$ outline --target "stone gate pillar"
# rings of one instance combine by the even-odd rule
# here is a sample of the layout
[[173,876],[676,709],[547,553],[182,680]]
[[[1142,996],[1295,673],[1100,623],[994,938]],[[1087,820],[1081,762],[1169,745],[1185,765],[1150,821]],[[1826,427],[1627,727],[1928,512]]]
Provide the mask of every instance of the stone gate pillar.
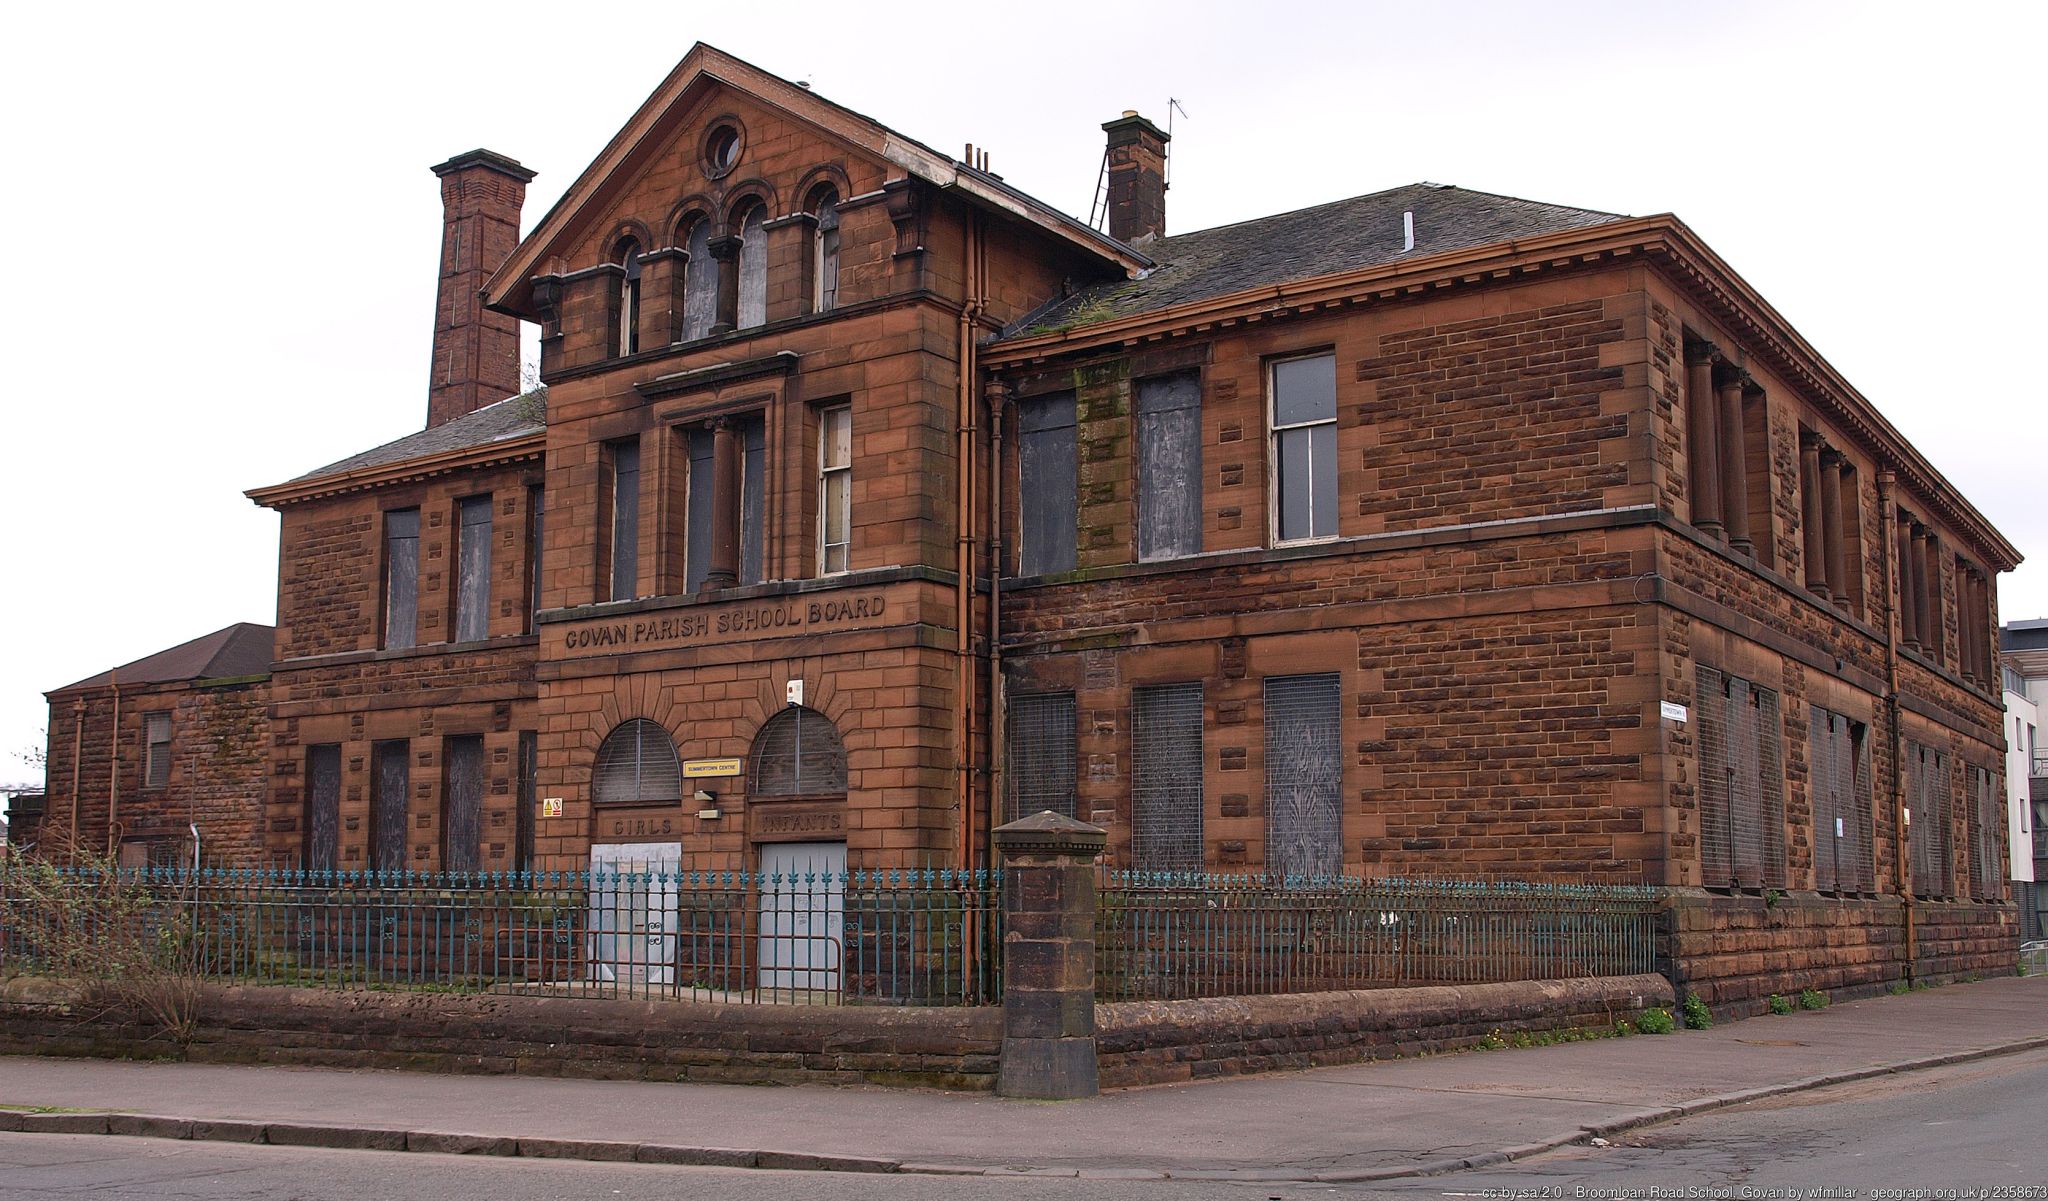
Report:
[[1098,1091],[1094,1014],[1095,858],[1106,844],[1105,830],[1047,811],[996,828],[993,835],[1002,857],[1004,1032],[996,1091],[1005,1097],[1067,1099],[1094,1096]]

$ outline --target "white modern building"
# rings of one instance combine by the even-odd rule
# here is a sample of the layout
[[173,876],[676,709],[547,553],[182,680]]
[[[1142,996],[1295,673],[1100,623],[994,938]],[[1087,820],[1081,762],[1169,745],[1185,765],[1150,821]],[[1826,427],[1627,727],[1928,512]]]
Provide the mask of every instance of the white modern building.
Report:
[[2042,828],[2048,821],[2048,752],[2039,745],[2040,710],[2048,705],[2048,618],[2008,623],[2000,631],[2007,730],[2007,773],[2009,840],[2014,902],[2020,907],[2023,940],[2048,939],[2048,890],[2038,883],[2048,876],[2048,836]]

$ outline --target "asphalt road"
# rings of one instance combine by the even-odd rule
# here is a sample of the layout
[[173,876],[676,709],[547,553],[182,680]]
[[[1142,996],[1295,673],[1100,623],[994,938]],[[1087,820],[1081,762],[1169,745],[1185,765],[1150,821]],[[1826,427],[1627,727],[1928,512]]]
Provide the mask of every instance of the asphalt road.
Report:
[[1718,1112],[1625,1135],[1608,1148],[1574,1147],[1498,1170],[1399,1182],[1352,1186],[792,1173],[322,1150],[90,1136],[0,1135],[0,1198],[121,1197],[349,1201],[384,1198],[538,1201],[543,1198],[783,1201],[798,1196],[864,1201],[1304,1201],[1314,1197],[1395,1199],[1525,1197],[1574,1199],[1668,1196],[1769,1197],[1763,1190],[1832,1189],[1835,1201],[1873,1201],[1872,1189],[1959,1188],[1959,1198],[2002,1201],[1993,1187],[2037,1186],[2005,1195],[2004,1201],[2040,1201],[2048,1195],[2048,1146],[2041,1129],[2048,1096],[2048,1050],[1836,1087]]
[[1731,1190],[1733,1201],[1764,1196],[1767,1189],[1853,1189],[1866,1201],[1873,1189],[1974,1188],[1979,1201],[1998,1201],[1998,1188],[2035,1187],[2008,1194],[2009,1201],[2048,1199],[2048,1049],[1925,1071],[1867,1080],[1723,1110],[1622,1134],[1609,1148],[1574,1146],[1500,1169],[1376,1187],[1390,1196],[1525,1193],[1533,1201],[1548,1197],[1598,1201],[1580,1190],[1630,1188],[1645,1198],[1649,1191],[1706,1186]]

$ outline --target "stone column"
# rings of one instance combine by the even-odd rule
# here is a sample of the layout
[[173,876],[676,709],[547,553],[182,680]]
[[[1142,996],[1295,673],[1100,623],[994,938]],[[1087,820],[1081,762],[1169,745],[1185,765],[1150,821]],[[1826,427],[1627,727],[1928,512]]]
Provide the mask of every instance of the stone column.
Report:
[[713,236],[708,242],[708,248],[716,263],[717,285],[715,313],[709,336],[719,336],[730,333],[737,327],[738,281],[739,258],[742,242],[737,236],[726,234]]
[[1800,439],[1801,450],[1802,502],[1804,581],[1809,590],[1825,597],[1828,593],[1829,563],[1826,553],[1824,527],[1825,521],[1821,479],[1821,463],[1822,445],[1817,435],[1803,432]]
[[1047,811],[996,828],[994,838],[1002,858],[1004,1032],[996,1091],[1003,1096],[1042,1099],[1070,1099],[1097,1095],[1098,1085],[1094,1019],[1095,858],[1106,844],[1105,830]]
[[1744,374],[1735,371],[1718,389],[1721,424],[1720,437],[1723,489],[1723,517],[1730,546],[1741,554],[1753,554],[1754,548],[1751,538],[1743,409]]
[[713,480],[710,555],[703,589],[708,592],[731,587],[737,584],[743,446],[739,429],[731,419],[719,418],[713,421]]
[[1847,612],[1850,598],[1849,565],[1847,560],[1842,485],[1844,458],[1830,449],[1821,455],[1819,485],[1821,496],[1823,549],[1829,592],[1837,608]]
[[1712,379],[1713,365],[1710,348],[1701,348],[1687,366],[1687,393],[1691,510],[1692,524],[1704,533],[1718,537],[1722,532],[1721,472],[1718,449],[1719,415]]

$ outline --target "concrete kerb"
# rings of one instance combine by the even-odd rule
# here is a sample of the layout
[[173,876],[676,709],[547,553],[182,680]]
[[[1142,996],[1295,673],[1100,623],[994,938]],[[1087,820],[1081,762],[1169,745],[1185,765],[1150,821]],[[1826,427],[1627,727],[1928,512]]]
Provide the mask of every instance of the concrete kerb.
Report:
[[943,1163],[756,1149],[482,1135],[457,1132],[241,1121],[116,1112],[48,1112],[0,1108],[0,1132],[103,1135],[429,1153],[460,1154],[816,1172],[898,1173],[930,1175],[1035,1176],[1092,1179],[1184,1179],[1314,1183],[1354,1183],[1435,1176],[1520,1160],[1592,1139],[1745,1103],[1859,1081],[2048,1048],[2048,1036],[2037,1036],[1986,1047],[1825,1074],[1768,1086],[1731,1091],[1583,1125],[1557,1135],[1471,1155],[1351,1171],[1298,1172],[1282,1168],[1205,1168],[1045,1167],[1010,1164]]

